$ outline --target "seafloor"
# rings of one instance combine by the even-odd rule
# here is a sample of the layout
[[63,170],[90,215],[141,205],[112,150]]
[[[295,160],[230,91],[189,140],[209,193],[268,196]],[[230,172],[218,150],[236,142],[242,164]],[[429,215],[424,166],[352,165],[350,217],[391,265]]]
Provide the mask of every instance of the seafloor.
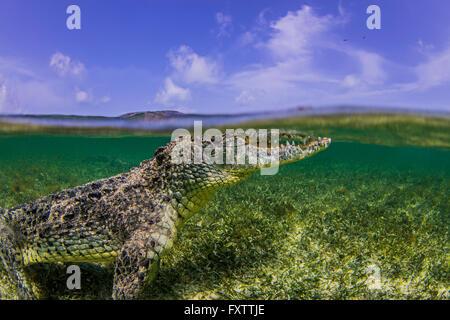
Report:
[[[264,127],[293,128],[318,135],[331,137],[334,141],[326,151],[300,162],[281,167],[277,176],[262,176],[257,173],[243,183],[220,191],[203,211],[189,221],[181,232],[176,247],[162,260],[159,278],[146,290],[148,299],[448,299],[450,278],[449,234],[450,216],[450,119],[395,115],[360,115],[356,116],[328,116],[270,121],[246,124],[241,127]],[[0,124],[0,207],[11,207],[66,188],[123,172],[152,156],[154,150],[170,138],[124,132],[105,134],[104,130],[83,130],[32,128]],[[82,264],[82,289],[69,291],[66,287],[66,266],[53,264],[31,266],[28,271],[37,283],[36,289],[42,298],[107,299],[111,296],[112,270],[94,265]]]

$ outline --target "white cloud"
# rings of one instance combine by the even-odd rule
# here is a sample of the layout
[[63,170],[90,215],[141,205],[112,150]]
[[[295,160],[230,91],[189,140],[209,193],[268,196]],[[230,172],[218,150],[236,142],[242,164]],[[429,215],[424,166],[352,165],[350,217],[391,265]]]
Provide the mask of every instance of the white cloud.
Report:
[[416,48],[419,53],[423,54],[427,54],[430,52],[434,49],[434,45],[423,42],[422,39],[420,39],[417,41],[417,45]]
[[356,86],[360,84],[360,80],[359,77],[353,74],[350,74],[345,77],[343,81],[343,85],[346,87],[350,87],[351,88]]
[[268,23],[266,17],[265,18],[266,13],[271,9],[268,8],[266,8],[262,10],[258,15],[257,23],[260,25],[266,25]]
[[191,90],[180,87],[173,83],[172,79],[170,78],[166,78],[165,83],[165,88],[159,91],[156,96],[155,98],[155,102],[159,103],[163,103],[165,104],[169,102],[178,101],[184,101],[190,99],[190,91]]
[[273,31],[271,39],[266,44],[270,51],[280,58],[289,58],[307,55],[310,53],[314,43],[318,41],[320,37],[334,22],[332,16],[319,16],[315,15],[311,7],[307,6],[303,6],[300,10],[293,12],[289,11],[287,15],[276,21],[270,24]]
[[216,62],[206,57],[200,56],[193,51],[190,47],[183,45],[175,51],[170,51],[168,55],[171,66],[175,69],[176,73],[175,76],[187,83],[216,83],[218,80],[218,66]]
[[222,12],[218,12],[215,17],[218,25],[219,26],[219,30],[217,35],[218,37],[225,36],[230,36],[232,29],[232,17],[228,15],[223,14]]
[[[264,57],[260,62],[245,66],[240,70],[228,74],[221,74],[219,87],[219,67],[217,62],[207,57],[198,55],[188,46],[184,45],[168,53],[170,64],[174,71],[166,81],[165,88],[158,93],[154,101],[165,102],[172,100],[186,100],[190,95],[189,89],[176,86],[171,79],[185,84],[206,85],[202,87],[203,92],[195,98],[204,99],[206,91],[231,99],[236,105],[251,107],[272,108],[277,105],[282,106],[296,105],[300,103],[329,103],[333,98],[360,94],[369,95],[371,91],[379,92],[387,77],[384,69],[386,61],[379,54],[343,44],[336,32],[336,28],[348,21],[348,16],[341,6],[337,9],[341,12],[337,16],[327,15],[318,15],[310,6],[303,6],[299,10],[291,11],[274,21],[270,21],[266,16],[267,9],[261,12],[253,27],[244,31],[238,39],[240,45],[253,44],[253,50],[260,51],[255,55]],[[335,68],[331,61],[324,60],[325,55],[335,55],[343,59],[351,69],[350,73],[344,75],[342,66]],[[216,18],[218,23],[232,22],[226,19],[223,14],[217,14]]]
[[91,99],[90,95],[85,91],[81,90],[76,90],[75,97],[77,102],[85,103],[83,102],[89,102]]
[[38,106],[43,108],[43,110],[49,107],[56,107],[61,108],[62,105],[67,102],[63,93],[59,92],[57,88],[50,81],[42,80],[32,80],[34,81],[19,82],[15,84],[14,91],[15,97],[11,98],[17,100],[14,104],[20,108],[24,108],[26,112],[36,112],[34,107]]
[[59,51],[51,56],[49,65],[61,76],[69,75],[67,74],[78,76],[82,74],[85,70],[85,66],[81,62],[77,61],[72,61],[70,57],[62,54]]
[[254,32],[248,31],[247,31],[239,37],[239,43],[244,46],[249,44],[253,42],[254,42],[255,38],[256,37]]
[[428,56],[426,61],[412,68],[413,72],[416,76],[416,80],[405,83],[401,83],[395,84],[395,88],[399,91],[423,91],[446,84],[450,82],[450,46],[442,51]]
[[[332,74],[325,74],[317,69],[313,63],[315,50],[319,48],[328,47],[326,31],[335,23],[332,16],[317,16],[309,6],[303,6],[299,11],[289,12],[284,16],[270,24],[269,38],[258,44],[256,48],[269,50],[273,59],[263,64],[255,65],[230,75],[224,82],[238,92],[235,102],[248,105],[252,102],[259,102],[251,104],[260,106],[272,104],[295,104],[318,93],[320,87],[340,84],[339,77]],[[259,20],[266,21],[261,14]],[[257,32],[265,31],[261,29],[253,29]]]
[[83,103],[90,104],[93,106],[98,106],[101,104],[107,103],[111,101],[111,97],[107,95],[100,98],[98,98],[98,96],[94,94],[93,90],[90,87],[86,90],[82,90],[78,88],[75,88],[75,101],[78,103]]
[[[341,7],[339,16],[326,15],[322,16],[316,14],[312,8],[307,5],[296,11],[290,11],[284,16],[270,23],[269,38],[259,42],[256,48],[268,50],[272,55],[273,60],[266,60],[264,64],[254,65],[243,70],[230,75],[224,82],[239,92],[235,102],[242,103],[248,93],[252,92],[252,105],[259,106],[281,104],[296,104],[300,102],[315,103],[326,100],[331,101],[334,96],[341,95],[346,92],[367,91],[383,84],[387,76],[383,68],[385,61],[380,55],[343,44],[335,34],[336,27],[347,22],[348,17]],[[325,50],[328,54],[340,56],[348,65],[353,67],[352,73],[346,75],[331,65],[327,65],[328,61],[318,58]],[[254,32],[267,32],[267,30],[253,29]],[[241,38],[241,42],[249,36],[245,34]],[[252,41],[259,35],[252,35]]]
[[235,101],[242,105],[247,105],[255,100],[255,98],[247,91],[245,90],[241,92],[240,95],[235,98]]
[[[263,10],[254,25],[244,30],[237,39],[239,45],[250,45],[245,51],[254,50],[253,56],[261,59],[228,74],[221,71],[219,83],[219,68],[217,62],[211,59],[197,54],[189,47],[184,45],[169,53],[170,63],[174,70],[171,78],[186,84],[204,85],[195,102],[206,101],[209,94],[219,97],[216,105],[229,105],[234,108],[245,106],[265,109],[303,104],[365,103],[369,101],[394,101],[394,94],[416,89],[437,86],[450,81],[450,48],[443,52],[430,56],[428,60],[414,68],[394,63],[384,58],[382,54],[362,48],[355,42],[343,42],[339,32],[342,26],[350,21],[351,16],[339,3],[337,15],[319,15],[310,6],[304,6],[295,11],[291,11],[271,22]],[[392,80],[416,74],[418,80],[413,83],[396,83]],[[170,95],[167,89],[157,94],[160,101],[168,101]],[[419,48],[433,49],[429,45],[419,42]],[[219,16],[218,22],[223,20],[223,16]]]
[[[252,105],[264,108],[279,106],[288,106],[302,102],[306,99],[312,99],[315,95],[324,96],[328,93],[326,89],[318,89],[331,85],[336,85],[339,80],[330,76],[325,76],[311,70],[309,66],[305,65],[303,61],[288,60],[288,61],[279,62],[272,66],[258,66],[254,68],[233,74],[229,77],[225,83],[240,93],[241,101],[234,100],[241,104],[244,98],[248,97],[246,105]],[[247,96],[251,91],[251,97]],[[248,92],[243,94],[241,92]]]
[[44,108],[49,108],[63,105],[63,98],[56,92],[56,85],[47,79],[39,77],[29,69],[16,60],[7,58],[0,57],[0,112],[5,113],[26,113],[33,109],[34,106],[40,106]]
[[102,103],[107,103],[111,101],[111,98],[109,96],[105,96],[101,98],[100,101]]
[[430,56],[427,61],[417,66],[415,69],[418,79],[417,84],[422,90],[441,85],[450,81],[450,48],[448,48],[437,54]]
[[264,38],[267,36],[266,33],[270,26],[265,16],[269,9],[268,7],[260,12],[257,19],[255,23],[249,30],[238,36],[238,44],[245,46],[250,44],[254,44],[256,48],[257,47],[261,47],[261,41],[260,37],[262,36]]
[[27,68],[19,61],[15,59],[0,57],[0,81],[3,73],[3,76],[13,75],[14,76],[19,76],[25,78],[37,78],[36,74]]
[[359,86],[363,86],[378,85],[383,83],[386,78],[386,73],[383,68],[384,60],[381,56],[375,53],[369,52],[363,50],[349,49],[342,51],[349,56],[357,60],[360,70],[359,74],[350,74],[345,77],[342,83],[343,86],[353,88]]
[[382,67],[383,62],[383,58],[378,54],[365,51],[361,50],[356,50],[355,54],[359,60],[362,68],[361,76],[364,81],[370,84],[377,84],[382,82],[386,75]]
[[6,110],[6,106],[7,92],[6,85],[4,84],[3,83],[0,87],[0,112],[2,112],[5,108]]

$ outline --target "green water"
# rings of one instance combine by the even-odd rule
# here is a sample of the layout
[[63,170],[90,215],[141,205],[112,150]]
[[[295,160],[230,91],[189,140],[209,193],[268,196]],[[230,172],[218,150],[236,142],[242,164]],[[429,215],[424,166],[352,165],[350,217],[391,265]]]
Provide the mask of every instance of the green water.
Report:
[[[282,167],[276,176],[262,176],[257,173],[243,183],[219,192],[203,211],[189,221],[181,233],[176,247],[162,263],[159,277],[147,293],[149,298],[299,299],[410,298],[449,299],[449,274],[448,229],[450,225],[450,150],[409,146],[385,146],[355,142],[333,142],[327,150],[303,161]],[[168,142],[169,137],[41,135],[13,135],[0,138],[0,207],[11,207],[60,190],[126,171],[152,156],[156,148]],[[86,296],[96,297],[97,288],[86,288]],[[71,298],[75,293],[62,290],[58,297]],[[379,270],[379,277],[372,276],[370,268]],[[110,278],[104,285],[110,285]]]
[[28,136],[16,136],[5,138],[0,138],[0,191],[0,207],[10,207],[25,202],[30,201],[50,193],[98,179],[118,174],[127,171],[132,167],[138,166],[141,161],[152,157],[156,148],[167,143],[171,138],[113,137],[104,137],[60,136],[30,135]]

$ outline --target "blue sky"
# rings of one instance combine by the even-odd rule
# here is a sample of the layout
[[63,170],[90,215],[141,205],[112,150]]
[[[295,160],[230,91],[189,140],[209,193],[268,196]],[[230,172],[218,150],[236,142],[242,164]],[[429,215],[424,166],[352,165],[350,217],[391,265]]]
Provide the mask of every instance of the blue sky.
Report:
[[[143,110],[176,110],[185,112],[228,113],[283,109],[302,105],[325,106],[345,104],[367,106],[393,106],[415,108],[450,110],[450,2],[442,0],[407,0],[277,1],[255,0],[213,1],[137,0],[105,1],[1,0],[0,5],[0,113],[114,115]],[[369,30],[366,26],[366,8],[374,3],[381,8],[381,30]],[[77,4],[81,10],[81,30],[67,30],[67,6]]]

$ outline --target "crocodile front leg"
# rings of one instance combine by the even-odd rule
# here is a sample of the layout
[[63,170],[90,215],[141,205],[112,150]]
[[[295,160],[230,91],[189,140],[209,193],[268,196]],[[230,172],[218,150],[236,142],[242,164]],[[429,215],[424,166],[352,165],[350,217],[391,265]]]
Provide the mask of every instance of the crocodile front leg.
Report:
[[5,223],[1,218],[0,221],[0,299],[37,299],[31,288],[31,284],[28,282],[23,270],[22,261],[22,257],[18,243],[18,238],[19,238],[12,228]]
[[135,299],[140,297],[143,291],[145,285],[152,282],[158,273],[160,256],[170,241],[168,235],[161,231],[157,231],[150,225],[143,225],[138,228],[125,243],[121,249],[117,258],[115,269],[113,291],[112,299]]

